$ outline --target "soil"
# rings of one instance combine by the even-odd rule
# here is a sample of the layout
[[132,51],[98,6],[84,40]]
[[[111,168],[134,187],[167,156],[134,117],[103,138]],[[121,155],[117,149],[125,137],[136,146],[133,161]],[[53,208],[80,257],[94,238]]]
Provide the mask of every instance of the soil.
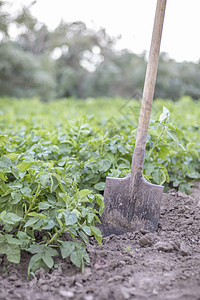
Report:
[[134,299],[141,300],[145,299],[180,300],[193,300],[200,299],[200,182],[193,187],[190,196],[183,193],[172,190],[163,195],[159,225],[157,232],[153,234],[149,232],[144,231],[128,233],[120,236],[112,235],[103,239],[103,246],[98,245],[94,240],[87,248],[91,260],[91,264],[86,266],[84,275],[67,260],[63,262],[58,259],[58,268],[49,273],[45,273],[43,269],[36,271],[36,277],[28,281],[26,277],[26,274],[29,257],[24,254],[20,265],[9,264],[4,258],[1,258],[0,283],[0,299],[9,300],[25,299],[28,300],[54,300],[74,299],[89,300],[119,300]]

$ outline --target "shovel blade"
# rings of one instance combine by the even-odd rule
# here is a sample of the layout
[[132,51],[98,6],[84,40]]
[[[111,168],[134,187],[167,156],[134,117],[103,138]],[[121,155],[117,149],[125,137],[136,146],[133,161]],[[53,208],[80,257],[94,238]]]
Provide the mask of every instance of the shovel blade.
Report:
[[159,219],[160,213],[160,204],[163,192],[163,187],[161,186],[152,184],[146,181],[143,177],[138,181],[137,186],[135,184],[133,189],[130,175],[125,178],[106,178],[106,184],[104,193],[105,209],[101,218],[103,235],[106,236],[112,234],[122,234],[126,232],[135,231],[143,229],[152,232],[156,231]]

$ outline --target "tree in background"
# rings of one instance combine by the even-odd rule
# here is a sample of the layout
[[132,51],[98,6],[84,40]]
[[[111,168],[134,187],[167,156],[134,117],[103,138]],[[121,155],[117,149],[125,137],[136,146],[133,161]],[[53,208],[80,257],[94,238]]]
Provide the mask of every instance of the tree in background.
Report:
[[141,94],[143,86],[145,73],[145,54],[139,56],[134,54],[127,50],[124,50],[120,52],[113,52],[108,61],[104,61],[99,65],[94,73],[90,73],[86,79],[87,81],[85,87],[84,93],[85,97],[94,96],[98,96],[99,98],[103,94],[110,97],[114,97],[119,96],[127,98],[131,98],[137,94]]
[[[20,11],[15,14],[10,14],[8,5],[5,1],[0,0],[0,95],[7,95],[17,97],[30,97],[39,96],[43,101],[48,101],[54,98],[69,97],[85,98],[86,97],[114,97],[119,96],[129,98],[142,94],[146,64],[146,60],[145,53],[137,55],[126,49],[119,51],[115,50],[116,39],[111,38],[104,29],[94,30],[87,28],[83,22],[68,23],[61,21],[55,30],[51,31],[46,25],[40,22],[31,14],[30,9],[34,2],[28,7],[23,7]],[[196,98],[200,98],[200,63],[196,64],[187,62],[179,63],[169,58],[164,52],[160,57],[158,72],[157,82],[155,90],[155,97],[170,98],[175,100],[186,94]],[[18,31],[14,39],[10,35],[10,29],[14,27]]]
[[[0,32],[1,36],[0,45],[0,95],[5,95],[17,97],[31,97],[40,96],[42,100],[46,100],[54,98],[56,96],[55,92],[56,84],[54,74],[54,62],[44,53],[38,48],[41,47],[42,42],[35,44],[35,38],[36,36],[41,39],[41,35],[38,29],[39,25],[38,21],[30,13],[29,8],[23,8],[21,12],[15,16],[8,13],[6,9],[7,5],[5,1],[0,1],[1,12],[0,15]],[[19,29],[19,34],[14,40],[10,38],[9,30],[12,25]]]
[[114,42],[106,33],[103,28],[96,32],[94,30],[88,29],[83,22],[76,22],[69,24],[61,22],[52,35],[53,39],[57,41],[57,47],[53,49],[52,54],[59,53],[59,56],[56,61],[57,89],[58,96],[69,96],[84,97],[85,91],[85,86],[88,82],[87,79],[92,74],[94,74],[98,66],[103,62],[108,61],[113,54],[113,48]]
[[55,81],[52,75],[52,63],[49,62],[47,57],[43,56],[36,58],[32,53],[23,51],[17,44],[10,42],[0,43],[0,58],[1,56],[0,65],[0,94],[3,95],[13,96],[18,98],[23,97],[34,97],[39,95],[41,99],[46,100],[55,97]]

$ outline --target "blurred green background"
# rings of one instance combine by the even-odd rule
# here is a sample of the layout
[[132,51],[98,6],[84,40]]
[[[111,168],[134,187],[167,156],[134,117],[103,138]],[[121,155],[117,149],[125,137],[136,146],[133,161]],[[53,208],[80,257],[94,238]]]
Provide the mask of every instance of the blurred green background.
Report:
[[[137,55],[126,49],[118,51],[114,47],[116,40],[110,37],[104,29],[94,30],[89,28],[82,22],[67,23],[62,20],[54,31],[50,30],[46,25],[38,21],[31,13],[30,7],[23,7],[14,14],[9,12],[9,5],[3,0],[0,5],[0,96],[9,96],[18,98],[25,97],[31,98],[37,96],[44,101],[50,101],[51,99],[69,97],[77,98],[98,97],[108,97],[141,98],[146,66],[146,53]],[[161,53],[158,72],[157,82],[155,92],[155,97],[168,98],[175,100],[185,95],[188,95],[195,99],[200,98],[200,63],[188,62],[179,63],[172,59],[170,59],[166,53]],[[15,38],[11,37],[10,33],[13,28],[16,33]]]

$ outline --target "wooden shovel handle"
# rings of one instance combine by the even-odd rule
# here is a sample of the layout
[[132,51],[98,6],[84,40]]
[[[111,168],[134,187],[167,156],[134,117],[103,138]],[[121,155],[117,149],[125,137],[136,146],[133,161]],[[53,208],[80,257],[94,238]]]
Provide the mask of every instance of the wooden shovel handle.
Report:
[[139,179],[142,175],[143,164],[144,162],[146,144],[149,124],[151,112],[151,108],[153,100],[156,78],[158,64],[162,31],[164,19],[166,4],[166,0],[157,0],[157,4],[154,22],[153,32],[152,37],[147,67],[144,86],[143,93],[141,108],[138,127],[135,147],[133,157],[131,171],[131,176],[136,179],[137,178]]

